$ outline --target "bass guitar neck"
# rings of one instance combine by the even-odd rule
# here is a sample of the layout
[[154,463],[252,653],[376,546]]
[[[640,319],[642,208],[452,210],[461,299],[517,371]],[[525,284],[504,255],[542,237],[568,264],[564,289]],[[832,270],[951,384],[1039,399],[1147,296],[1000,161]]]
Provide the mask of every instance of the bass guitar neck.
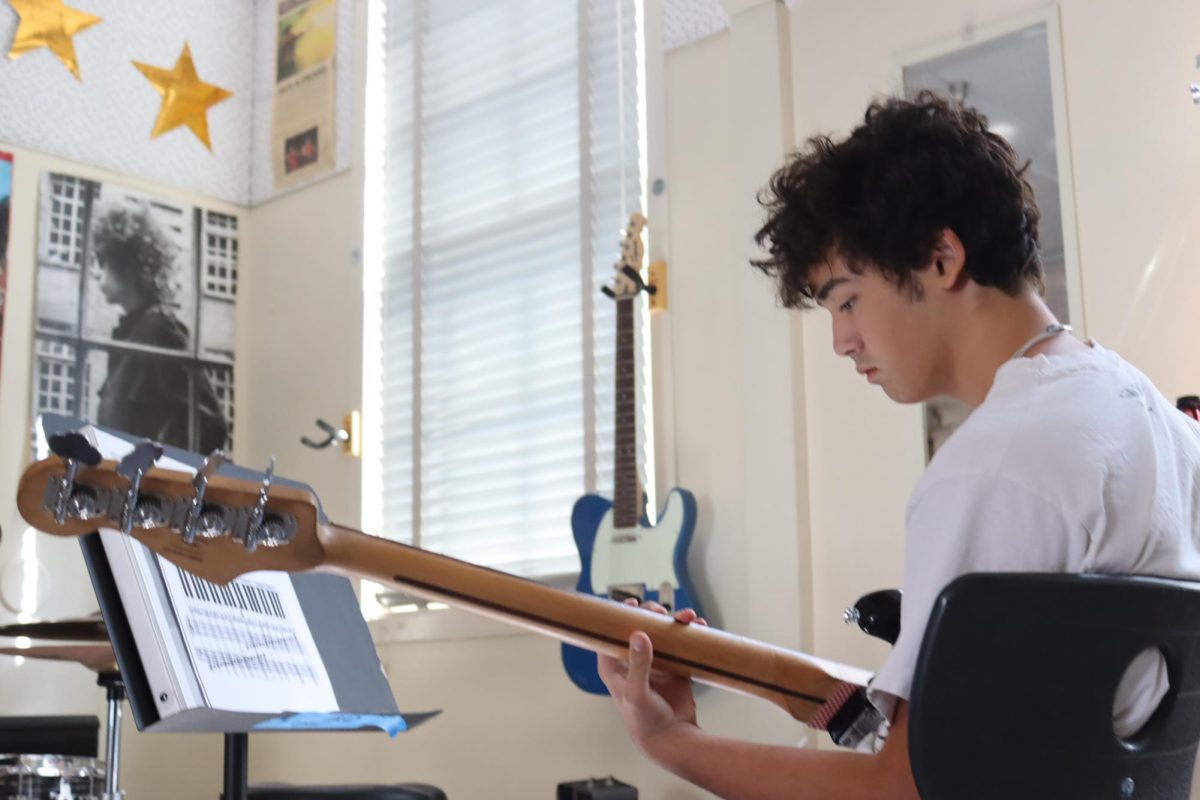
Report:
[[605,655],[627,659],[629,638],[635,630],[645,631],[653,643],[654,667],[677,675],[773,702],[802,723],[837,734],[830,724],[842,712],[861,728],[865,723],[859,718],[870,709],[851,699],[861,695],[869,673],[705,626],[681,624],[672,618],[640,608],[550,586],[366,534],[338,525],[325,525],[319,534],[324,552],[323,568],[399,586],[413,594],[468,610]]

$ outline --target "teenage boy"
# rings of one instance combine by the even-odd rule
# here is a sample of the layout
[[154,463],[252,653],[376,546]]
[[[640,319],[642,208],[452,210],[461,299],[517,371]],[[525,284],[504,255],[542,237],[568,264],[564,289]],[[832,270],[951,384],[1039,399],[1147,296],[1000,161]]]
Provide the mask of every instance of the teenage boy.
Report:
[[[742,800],[881,800],[918,798],[909,765],[907,737],[908,702],[919,645],[935,598],[956,575],[984,571],[1139,574],[1200,579],[1196,499],[1200,482],[1200,426],[1173,407],[1142,373],[1097,343],[1079,341],[1044,303],[1038,236],[1039,211],[1017,155],[976,111],[924,92],[913,101],[890,99],[871,104],[863,123],[842,141],[816,136],[773,177],[763,199],[769,217],[756,238],[770,255],[754,264],[776,281],[785,308],[821,307],[832,316],[834,352],[852,360],[859,374],[897,403],[919,403],[943,394],[963,401],[974,411],[933,457],[909,502],[901,637],[870,686],[870,698],[891,721],[886,743],[877,755],[761,745],[717,736],[699,728],[689,682],[651,669],[652,643],[641,631],[631,636],[629,661],[602,657],[601,672],[635,744],[659,765],[721,797]],[[1132,734],[1146,721],[1167,689],[1165,668],[1156,652],[1136,659],[1118,691],[1113,720],[1117,733]],[[686,609],[676,615],[681,622],[702,622]]]

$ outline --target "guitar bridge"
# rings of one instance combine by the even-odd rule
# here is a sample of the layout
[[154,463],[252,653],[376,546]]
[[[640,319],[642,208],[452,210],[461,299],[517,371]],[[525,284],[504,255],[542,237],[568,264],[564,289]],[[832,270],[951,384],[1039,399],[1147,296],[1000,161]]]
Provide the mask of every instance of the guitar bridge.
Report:
[[646,588],[644,584],[619,584],[608,587],[608,596],[612,599],[618,602],[623,602],[631,598],[637,599],[640,605],[646,598]]
[[674,597],[674,587],[671,583],[665,582],[659,586],[659,597],[658,602],[662,605],[669,611],[673,610],[675,606]]
[[[636,598],[641,605],[647,598],[647,587],[643,584],[619,584],[608,587],[608,596],[615,601],[622,602],[630,598]],[[669,611],[673,610],[675,604],[674,599],[675,588],[670,582],[664,582],[659,588],[658,596],[655,600]]]

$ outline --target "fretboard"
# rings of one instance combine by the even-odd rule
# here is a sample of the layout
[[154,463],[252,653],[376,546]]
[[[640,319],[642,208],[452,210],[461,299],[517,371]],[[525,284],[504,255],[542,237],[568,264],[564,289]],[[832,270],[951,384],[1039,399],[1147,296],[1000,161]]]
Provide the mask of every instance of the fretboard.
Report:
[[634,321],[636,297],[617,299],[615,380],[614,518],[616,528],[631,528],[636,526],[642,514],[642,488],[638,470],[637,447],[636,357]]

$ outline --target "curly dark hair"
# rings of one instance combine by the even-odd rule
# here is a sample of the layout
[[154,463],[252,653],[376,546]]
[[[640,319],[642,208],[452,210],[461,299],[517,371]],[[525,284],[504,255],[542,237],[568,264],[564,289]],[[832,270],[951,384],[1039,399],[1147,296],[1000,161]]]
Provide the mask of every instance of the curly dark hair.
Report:
[[790,308],[815,306],[810,270],[836,252],[856,275],[871,267],[899,287],[920,295],[912,274],[927,265],[942,229],[953,229],[966,250],[965,273],[979,285],[998,288],[1013,297],[1028,287],[1044,290],[1038,235],[1039,211],[1024,173],[1028,168],[1004,139],[989,131],[984,114],[924,90],[913,101],[891,98],[871,103],[861,124],[843,142],[816,135],[775,174],[758,200],[770,213],[754,240],[771,255],[751,263],[777,280],[781,304]]
[[133,211],[119,206],[108,211],[92,225],[92,242],[95,254],[103,263],[105,269],[115,270],[138,285],[150,300],[161,303],[169,302],[173,299],[172,280],[172,267],[177,249],[145,209]]

